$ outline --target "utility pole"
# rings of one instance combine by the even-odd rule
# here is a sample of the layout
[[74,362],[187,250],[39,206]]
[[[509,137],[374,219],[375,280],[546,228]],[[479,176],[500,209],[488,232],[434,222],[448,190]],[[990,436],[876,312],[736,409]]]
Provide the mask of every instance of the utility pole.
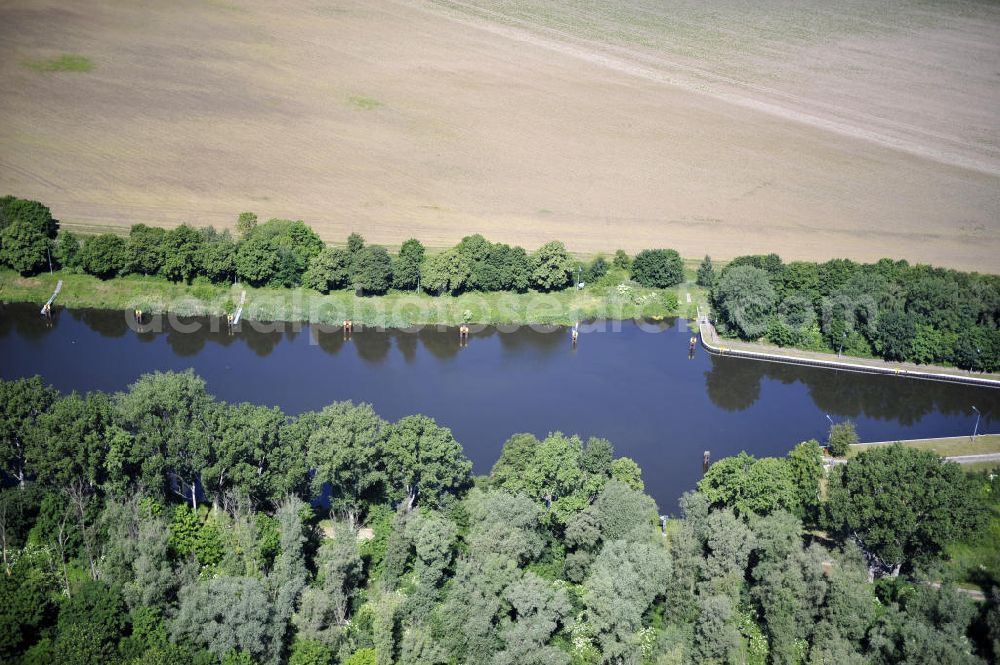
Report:
[[974,443],[978,433],[978,426],[980,421],[981,413],[977,408],[977,407],[973,405],[972,408],[976,413],[977,415],[975,423],[974,430],[972,436],[972,442]]

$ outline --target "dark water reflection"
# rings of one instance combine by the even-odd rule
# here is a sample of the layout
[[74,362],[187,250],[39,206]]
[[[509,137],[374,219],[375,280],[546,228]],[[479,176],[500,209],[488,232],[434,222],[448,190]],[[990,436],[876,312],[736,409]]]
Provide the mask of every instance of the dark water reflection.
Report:
[[700,478],[703,450],[711,450],[714,459],[745,449],[757,455],[782,455],[798,441],[825,435],[826,417],[855,419],[863,441],[968,434],[972,428],[971,404],[984,412],[982,431],[992,431],[1000,408],[1000,391],[889,377],[860,375],[706,355],[701,349],[688,358],[688,333],[683,320],[640,325],[624,321],[583,327],[578,348],[573,351],[566,329],[474,330],[466,347],[460,347],[456,330],[430,327],[415,331],[358,330],[347,340],[340,330],[302,324],[248,324],[231,336],[220,321],[203,318],[181,319],[161,332],[132,330],[122,312],[57,309],[50,323],[39,317],[37,306],[0,306],[0,373],[5,379],[40,374],[62,390],[121,390],[145,371],[194,368],[219,399],[280,406],[293,414],[345,399],[371,402],[383,417],[394,420],[411,413],[426,413],[452,429],[480,473],[486,473],[510,434],[526,430],[541,436],[555,430],[610,438],[619,454],[632,456],[643,468],[647,487],[665,511],[675,511],[676,498]]

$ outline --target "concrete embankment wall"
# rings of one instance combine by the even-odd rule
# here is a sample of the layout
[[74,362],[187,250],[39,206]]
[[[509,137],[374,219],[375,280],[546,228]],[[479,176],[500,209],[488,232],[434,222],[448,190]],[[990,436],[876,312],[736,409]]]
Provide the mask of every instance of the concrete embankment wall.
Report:
[[1000,380],[974,376],[909,370],[890,366],[882,367],[856,363],[781,355],[730,348],[723,345],[716,345],[709,341],[705,331],[706,322],[699,321],[699,336],[704,349],[714,355],[738,357],[763,361],[816,367],[870,374],[880,374],[915,379],[939,381],[993,388],[1000,388]]

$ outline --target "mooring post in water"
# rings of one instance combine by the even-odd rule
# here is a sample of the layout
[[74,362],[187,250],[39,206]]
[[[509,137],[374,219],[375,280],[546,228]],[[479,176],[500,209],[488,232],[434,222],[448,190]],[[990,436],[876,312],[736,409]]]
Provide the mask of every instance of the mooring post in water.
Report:
[[703,454],[703,473],[707,472],[707,471],[711,464],[711,453],[709,450],[705,450]]
[[343,323],[343,332],[345,340],[349,340],[353,330],[353,321],[349,319],[345,319]]
[[579,322],[577,321],[574,325],[571,334],[572,347],[575,349],[578,341],[579,329]]
[[468,343],[469,331],[469,326],[463,323],[459,328],[459,336],[460,346],[464,346]]

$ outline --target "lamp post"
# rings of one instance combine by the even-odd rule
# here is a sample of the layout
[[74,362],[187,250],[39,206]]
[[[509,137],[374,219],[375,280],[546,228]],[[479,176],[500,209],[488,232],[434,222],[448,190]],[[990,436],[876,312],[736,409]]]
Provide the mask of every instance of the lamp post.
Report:
[[840,350],[838,352],[838,357],[841,357],[842,355],[843,348],[846,341],[847,333],[848,332],[844,332],[843,335],[842,341],[840,346]]
[[578,264],[577,269],[577,289],[581,288],[582,280],[582,265]]
[[977,408],[977,407],[973,405],[972,408],[976,413],[977,415],[975,423],[974,430],[972,436],[972,440],[974,444],[976,437],[978,433],[978,426],[980,421],[981,413]]
[[50,276],[53,272],[51,257],[50,249],[47,247],[46,249],[50,274]]

